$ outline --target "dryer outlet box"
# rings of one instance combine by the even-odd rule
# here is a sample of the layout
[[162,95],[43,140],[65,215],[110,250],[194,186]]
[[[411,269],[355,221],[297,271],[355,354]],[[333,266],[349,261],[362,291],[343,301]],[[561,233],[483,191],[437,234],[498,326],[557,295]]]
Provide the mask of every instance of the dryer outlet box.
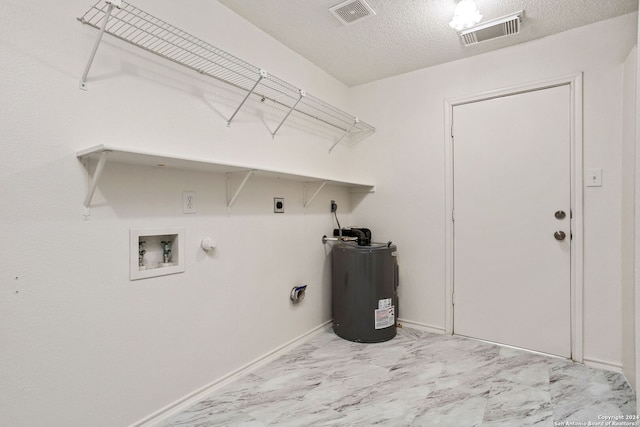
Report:
[[275,199],[274,197],[274,213],[284,213],[284,198],[280,198],[276,197]]

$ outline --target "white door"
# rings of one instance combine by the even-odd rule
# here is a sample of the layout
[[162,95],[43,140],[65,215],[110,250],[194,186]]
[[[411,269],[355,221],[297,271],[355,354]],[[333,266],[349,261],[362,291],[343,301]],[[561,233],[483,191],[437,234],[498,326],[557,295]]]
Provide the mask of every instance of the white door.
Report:
[[570,256],[571,243],[570,216],[570,155],[570,86],[564,85],[460,105],[453,106],[454,219],[454,333],[565,357],[571,357]]

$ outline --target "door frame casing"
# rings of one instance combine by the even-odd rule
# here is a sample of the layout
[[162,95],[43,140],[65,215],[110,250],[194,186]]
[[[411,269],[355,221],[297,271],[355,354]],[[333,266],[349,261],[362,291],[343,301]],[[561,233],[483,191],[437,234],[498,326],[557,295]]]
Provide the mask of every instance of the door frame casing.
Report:
[[570,264],[571,356],[572,360],[583,363],[583,189],[583,105],[582,101],[583,75],[579,73],[541,81],[499,89],[459,98],[445,100],[445,224],[445,333],[451,335],[454,330],[454,222],[453,214],[454,201],[454,162],[452,137],[453,125],[453,110],[455,106],[560,86],[569,85],[570,91],[570,146],[571,158],[570,165],[571,185],[571,229],[572,235]]

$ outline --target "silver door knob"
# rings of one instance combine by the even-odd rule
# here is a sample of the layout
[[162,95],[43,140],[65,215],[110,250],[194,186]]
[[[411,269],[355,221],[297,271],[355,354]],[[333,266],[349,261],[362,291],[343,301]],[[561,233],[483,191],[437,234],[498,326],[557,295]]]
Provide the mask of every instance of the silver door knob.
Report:
[[555,218],[559,220],[561,220],[565,218],[566,217],[566,213],[564,211],[560,210],[554,213]]
[[566,236],[565,232],[561,231],[556,231],[554,234],[554,238],[559,241],[565,240]]

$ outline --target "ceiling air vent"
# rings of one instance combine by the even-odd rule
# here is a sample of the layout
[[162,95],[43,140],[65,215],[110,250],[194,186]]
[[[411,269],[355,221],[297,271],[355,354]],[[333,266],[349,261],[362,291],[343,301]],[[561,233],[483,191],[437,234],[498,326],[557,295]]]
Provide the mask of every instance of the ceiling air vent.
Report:
[[375,15],[375,11],[363,0],[348,0],[330,8],[329,10],[343,25],[349,25],[364,18]]
[[519,10],[519,12],[506,16],[488,21],[474,26],[459,32],[459,34],[465,46],[468,46],[489,40],[512,35],[519,33],[523,12]]

